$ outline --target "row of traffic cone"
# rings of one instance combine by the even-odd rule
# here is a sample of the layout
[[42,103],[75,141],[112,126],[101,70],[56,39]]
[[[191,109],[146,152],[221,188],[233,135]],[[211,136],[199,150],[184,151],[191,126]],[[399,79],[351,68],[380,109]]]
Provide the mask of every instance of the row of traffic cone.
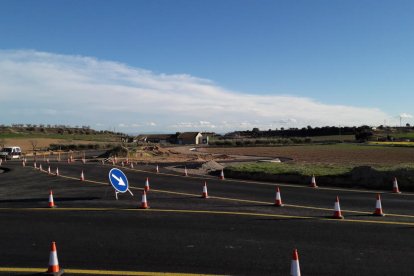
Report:
[[[45,274],[57,276],[63,275],[64,271],[60,266],[59,263],[58,259],[56,242],[53,241],[51,244],[51,248],[50,250],[48,268]],[[298,250],[294,248],[291,262],[290,273],[291,276],[301,276],[300,266],[299,261],[299,257]]]
[[[376,208],[373,214],[373,215],[378,216],[382,216],[386,215],[383,212],[382,207],[380,194],[376,194]],[[341,212],[339,200],[339,197],[337,196],[335,201],[334,208],[334,213],[333,218],[338,219],[342,219],[344,218]],[[278,207],[282,207],[283,205],[281,197],[281,195],[279,187],[276,187],[276,193],[274,206]]]
[[[85,181],[85,177],[84,172],[82,169],[81,172],[79,180],[84,181]],[[42,164],[40,164],[38,168],[37,167],[37,165],[35,161],[33,167],[37,169],[40,169],[38,170],[43,171]],[[59,171],[58,167],[56,167],[56,171],[55,171],[54,175],[59,176]],[[53,173],[51,172],[51,168],[52,167],[48,166],[47,172],[52,175]],[[24,164],[23,166],[25,166]]]
[[[396,177],[394,177],[393,182],[393,190],[392,188],[393,193],[401,193],[398,186],[398,182]],[[314,175],[312,175],[311,182],[309,186],[309,187],[314,188],[318,188],[317,183],[316,185],[316,180]]]
[[[385,214],[383,212],[382,207],[380,194],[377,194],[376,197],[376,206],[375,210],[373,214],[375,216],[385,216]],[[339,200],[339,198],[337,195],[336,200],[334,206],[334,213],[333,218],[336,219],[344,219],[344,218],[341,212]]]
[[[139,208],[142,209],[148,209],[149,207],[147,199],[147,193],[150,191],[149,178],[147,177],[142,195],[141,204]],[[207,183],[205,182],[204,184],[202,193],[201,198],[208,198],[208,196]]]

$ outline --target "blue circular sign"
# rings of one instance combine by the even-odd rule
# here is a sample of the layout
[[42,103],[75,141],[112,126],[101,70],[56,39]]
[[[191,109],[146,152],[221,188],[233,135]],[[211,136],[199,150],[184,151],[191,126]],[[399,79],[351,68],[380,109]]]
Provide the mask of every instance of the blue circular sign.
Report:
[[109,173],[109,179],[111,184],[117,192],[123,193],[127,191],[128,189],[128,182],[127,178],[124,173],[120,170],[116,168],[112,168]]

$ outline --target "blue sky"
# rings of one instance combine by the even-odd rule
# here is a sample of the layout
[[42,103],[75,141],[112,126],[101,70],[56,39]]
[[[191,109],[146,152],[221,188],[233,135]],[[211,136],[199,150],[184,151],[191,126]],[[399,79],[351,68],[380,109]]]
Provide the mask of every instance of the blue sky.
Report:
[[[4,123],[65,123],[75,125],[87,124],[94,128],[116,128],[130,132],[140,132],[206,129],[223,132],[235,129],[293,127],[324,125],[395,124],[399,121],[398,116],[403,113],[403,122],[413,123],[412,117],[414,58],[414,1],[334,1],[220,0],[154,1],[2,1],[0,7],[0,100],[11,105],[24,104],[20,113],[14,108],[0,111]],[[113,111],[113,101],[126,101],[128,106]],[[71,91],[85,97],[83,102],[67,95]],[[18,101],[5,97],[10,94],[22,96]],[[101,92],[97,87],[105,84],[106,92]],[[91,104],[100,105],[93,107],[93,113],[87,111]],[[216,96],[217,106],[209,99]],[[66,79],[69,72],[73,73],[72,79]]]

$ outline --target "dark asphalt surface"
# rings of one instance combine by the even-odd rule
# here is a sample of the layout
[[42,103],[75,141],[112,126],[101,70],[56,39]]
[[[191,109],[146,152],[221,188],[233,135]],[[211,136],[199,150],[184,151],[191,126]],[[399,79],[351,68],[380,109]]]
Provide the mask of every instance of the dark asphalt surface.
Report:
[[[112,166],[98,163],[51,163],[52,172],[59,166],[60,175],[76,178],[55,177],[35,170],[30,161],[24,169],[19,161],[10,161],[0,166],[11,170],[0,175],[0,248],[1,252],[0,267],[47,267],[51,240],[57,242],[60,265],[64,268],[189,273],[245,275],[289,275],[292,250],[298,248],[302,275],[413,275],[414,194],[400,194],[382,193],[382,205],[387,216],[378,218],[368,215],[375,210],[375,193],[363,191],[357,192],[307,188],[299,185],[295,187],[281,185],[282,199],[287,206],[282,208],[273,207],[275,185],[271,183],[257,183],[234,180],[220,180],[208,177],[186,177],[154,173],[154,166],[136,165],[134,170],[124,168],[135,197],[123,193],[117,202],[114,198],[114,191],[108,183],[108,173]],[[151,210],[138,210],[145,178],[149,176],[151,189],[147,196]],[[334,199],[339,194],[345,221],[339,221],[326,219],[333,214]],[[58,208],[52,210],[47,208],[49,189],[53,189],[55,202]],[[208,184],[209,199],[199,198],[205,180]],[[197,210],[211,211],[216,213],[190,213],[177,210]],[[64,208],[89,208],[93,207],[109,209],[85,210],[68,210]],[[83,169],[87,181],[83,182],[78,180]],[[240,212],[262,214],[258,216],[236,214]],[[294,216],[285,218],[265,215],[279,215]],[[384,221],[392,223],[388,225],[377,223]],[[46,162],[42,162],[43,169],[47,169]],[[221,215],[216,212],[230,212]],[[347,210],[360,211],[354,213]]]

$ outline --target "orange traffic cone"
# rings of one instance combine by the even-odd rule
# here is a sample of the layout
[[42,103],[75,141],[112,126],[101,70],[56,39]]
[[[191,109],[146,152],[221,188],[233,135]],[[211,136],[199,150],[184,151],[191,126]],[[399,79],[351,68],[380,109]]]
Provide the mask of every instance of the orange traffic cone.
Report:
[[23,159],[22,164],[22,166],[25,167],[25,163],[26,163]]
[[55,175],[58,176],[59,176],[59,172],[58,167],[56,167],[56,171]]
[[393,184],[393,193],[401,193],[398,186],[398,182],[396,177],[394,177]]
[[144,191],[147,192],[150,190],[149,182],[149,178],[147,176],[144,188]]
[[86,164],[86,159],[84,158],[82,158],[82,163],[85,164]]
[[50,190],[49,198],[48,207],[50,208],[54,208],[56,207],[54,203],[53,194],[52,190]]
[[159,167],[157,163],[156,168],[156,173],[159,173]]
[[131,161],[130,166],[132,170],[134,167],[133,163]]
[[293,276],[301,276],[299,261],[298,253],[297,249],[294,249],[292,258],[291,265],[290,275]]
[[56,244],[55,242],[52,242],[51,246],[51,250],[50,252],[48,269],[46,273],[46,274],[51,275],[58,276],[63,274],[64,273],[64,269],[60,269],[58,261],[57,253]]
[[124,162],[122,160],[121,165],[123,168],[124,166]]
[[374,213],[373,214],[373,215],[378,216],[384,216],[384,213],[383,213],[381,201],[380,194],[377,194],[376,201],[376,208]]
[[[35,161],[34,163],[33,166],[36,170],[37,169],[37,165]],[[1,164],[0,163],[0,165],[1,165]]]
[[206,181],[203,187],[203,189],[202,196],[200,197],[204,198],[208,198],[207,184]]
[[224,171],[222,168],[220,175],[220,179],[223,180],[225,179],[224,175]]
[[280,190],[279,187],[276,187],[276,191],[275,204],[273,204],[277,207],[282,207],[283,205],[281,198]]
[[147,201],[147,199],[146,194],[145,189],[142,194],[142,197],[141,206],[138,208],[143,209],[148,209],[149,207]]
[[314,175],[312,175],[310,187],[314,188],[318,188],[317,183],[316,185],[316,180]]
[[82,169],[80,177],[80,181],[84,181],[85,179],[83,170]]
[[185,165],[184,172],[184,176],[188,176],[188,172],[186,167]]
[[337,195],[334,207],[334,213],[333,218],[336,219],[344,219],[344,218],[341,213],[339,199],[339,198]]

